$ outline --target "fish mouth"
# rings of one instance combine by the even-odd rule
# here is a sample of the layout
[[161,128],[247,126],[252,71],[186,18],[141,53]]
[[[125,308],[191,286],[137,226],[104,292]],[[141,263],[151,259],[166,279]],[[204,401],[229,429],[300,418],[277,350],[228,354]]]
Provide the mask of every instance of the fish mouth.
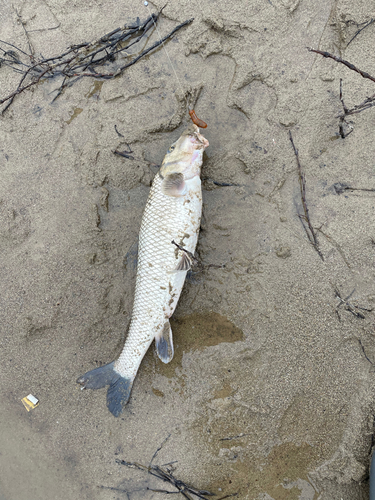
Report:
[[200,133],[200,130],[198,126],[192,123],[186,131],[185,134],[189,136],[192,143],[192,144],[196,145],[196,149],[204,149],[208,147],[209,143],[207,139]]
[[198,128],[198,132],[196,134],[197,137],[200,142],[203,146],[203,149],[207,148],[209,146],[209,142],[203,135],[199,133],[199,128],[197,127]]

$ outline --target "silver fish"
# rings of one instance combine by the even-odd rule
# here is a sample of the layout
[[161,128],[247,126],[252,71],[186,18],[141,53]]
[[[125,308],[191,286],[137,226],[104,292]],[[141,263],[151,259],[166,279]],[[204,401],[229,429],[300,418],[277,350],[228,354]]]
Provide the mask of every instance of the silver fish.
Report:
[[200,225],[202,201],[200,171],[203,159],[203,151],[210,144],[200,133],[197,125],[191,125],[169,149],[164,159],[159,172],[154,179],[143,215],[139,237],[139,251],[135,295],[132,316],[126,341],[122,352],[116,361],[90,371],[78,378],[77,382],[85,388],[98,389],[109,385],[107,396],[107,407],[114,416],[119,416],[129,399],[133,383],[141,362],[151,343],[155,339],[157,354],[163,363],[168,363],[173,357],[174,352],[171,329],[169,320],[177,305],[187,273],[191,265],[191,257],[196,247]]

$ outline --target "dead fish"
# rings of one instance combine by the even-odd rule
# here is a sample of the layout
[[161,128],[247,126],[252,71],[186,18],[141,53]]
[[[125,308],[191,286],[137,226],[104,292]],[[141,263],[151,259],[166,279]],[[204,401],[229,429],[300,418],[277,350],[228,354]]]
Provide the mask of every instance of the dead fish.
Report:
[[[171,362],[174,352],[172,334],[169,320],[177,305],[187,273],[191,266],[191,255],[195,250],[199,232],[202,206],[202,199],[200,174],[204,149],[210,144],[200,133],[197,125],[191,125],[169,149],[153,182],[143,215],[139,236],[139,251],[135,295],[132,316],[126,341],[122,352],[116,361],[90,371],[78,378],[77,382],[85,388],[98,389],[109,385],[107,396],[107,407],[114,416],[119,416],[129,399],[133,383],[142,359],[155,338],[156,352],[163,363]],[[180,248],[171,242],[176,242]]]

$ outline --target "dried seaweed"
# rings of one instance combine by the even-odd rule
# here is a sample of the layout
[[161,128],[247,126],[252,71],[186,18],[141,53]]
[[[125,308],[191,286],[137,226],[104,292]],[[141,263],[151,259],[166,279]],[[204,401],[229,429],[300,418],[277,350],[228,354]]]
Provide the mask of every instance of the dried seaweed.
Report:
[[61,77],[62,81],[60,87],[56,89],[56,94],[53,101],[57,99],[66,88],[82,78],[87,77],[99,79],[112,79],[123,73],[125,69],[133,65],[173,36],[179,30],[192,22],[193,18],[178,25],[169,33],[136,55],[134,52],[151,29],[155,28],[158,15],[152,14],[144,21],[140,23],[139,19],[134,23],[120,27],[91,42],[86,42],[71,46],[62,54],[48,58],[36,57],[30,46],[30,55],[10,43],[0,40],[0,67],[4,65],[10,67],[13,71],[23,74],[15,90],[0,100],[0,105],[8,102],[1,112],[5,112],[13,102],[15,97],[24,91],[34,86],[42,80]]

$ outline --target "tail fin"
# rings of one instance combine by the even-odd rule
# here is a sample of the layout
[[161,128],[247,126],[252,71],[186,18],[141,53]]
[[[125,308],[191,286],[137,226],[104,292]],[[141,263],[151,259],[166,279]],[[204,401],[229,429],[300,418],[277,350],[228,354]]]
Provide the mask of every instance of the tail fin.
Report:
[[94,390],[102,388],[108,385],[110,386],[107,392],[107,406],[110,412],[116,417],[120,415],[124,407],[127,403],[129,399],[133,383],[133,379],[122,377],[114,368],[114,362],[108,364],[88,372],[77,379],[77,383],[81,385],[83,389],[92,389]]

